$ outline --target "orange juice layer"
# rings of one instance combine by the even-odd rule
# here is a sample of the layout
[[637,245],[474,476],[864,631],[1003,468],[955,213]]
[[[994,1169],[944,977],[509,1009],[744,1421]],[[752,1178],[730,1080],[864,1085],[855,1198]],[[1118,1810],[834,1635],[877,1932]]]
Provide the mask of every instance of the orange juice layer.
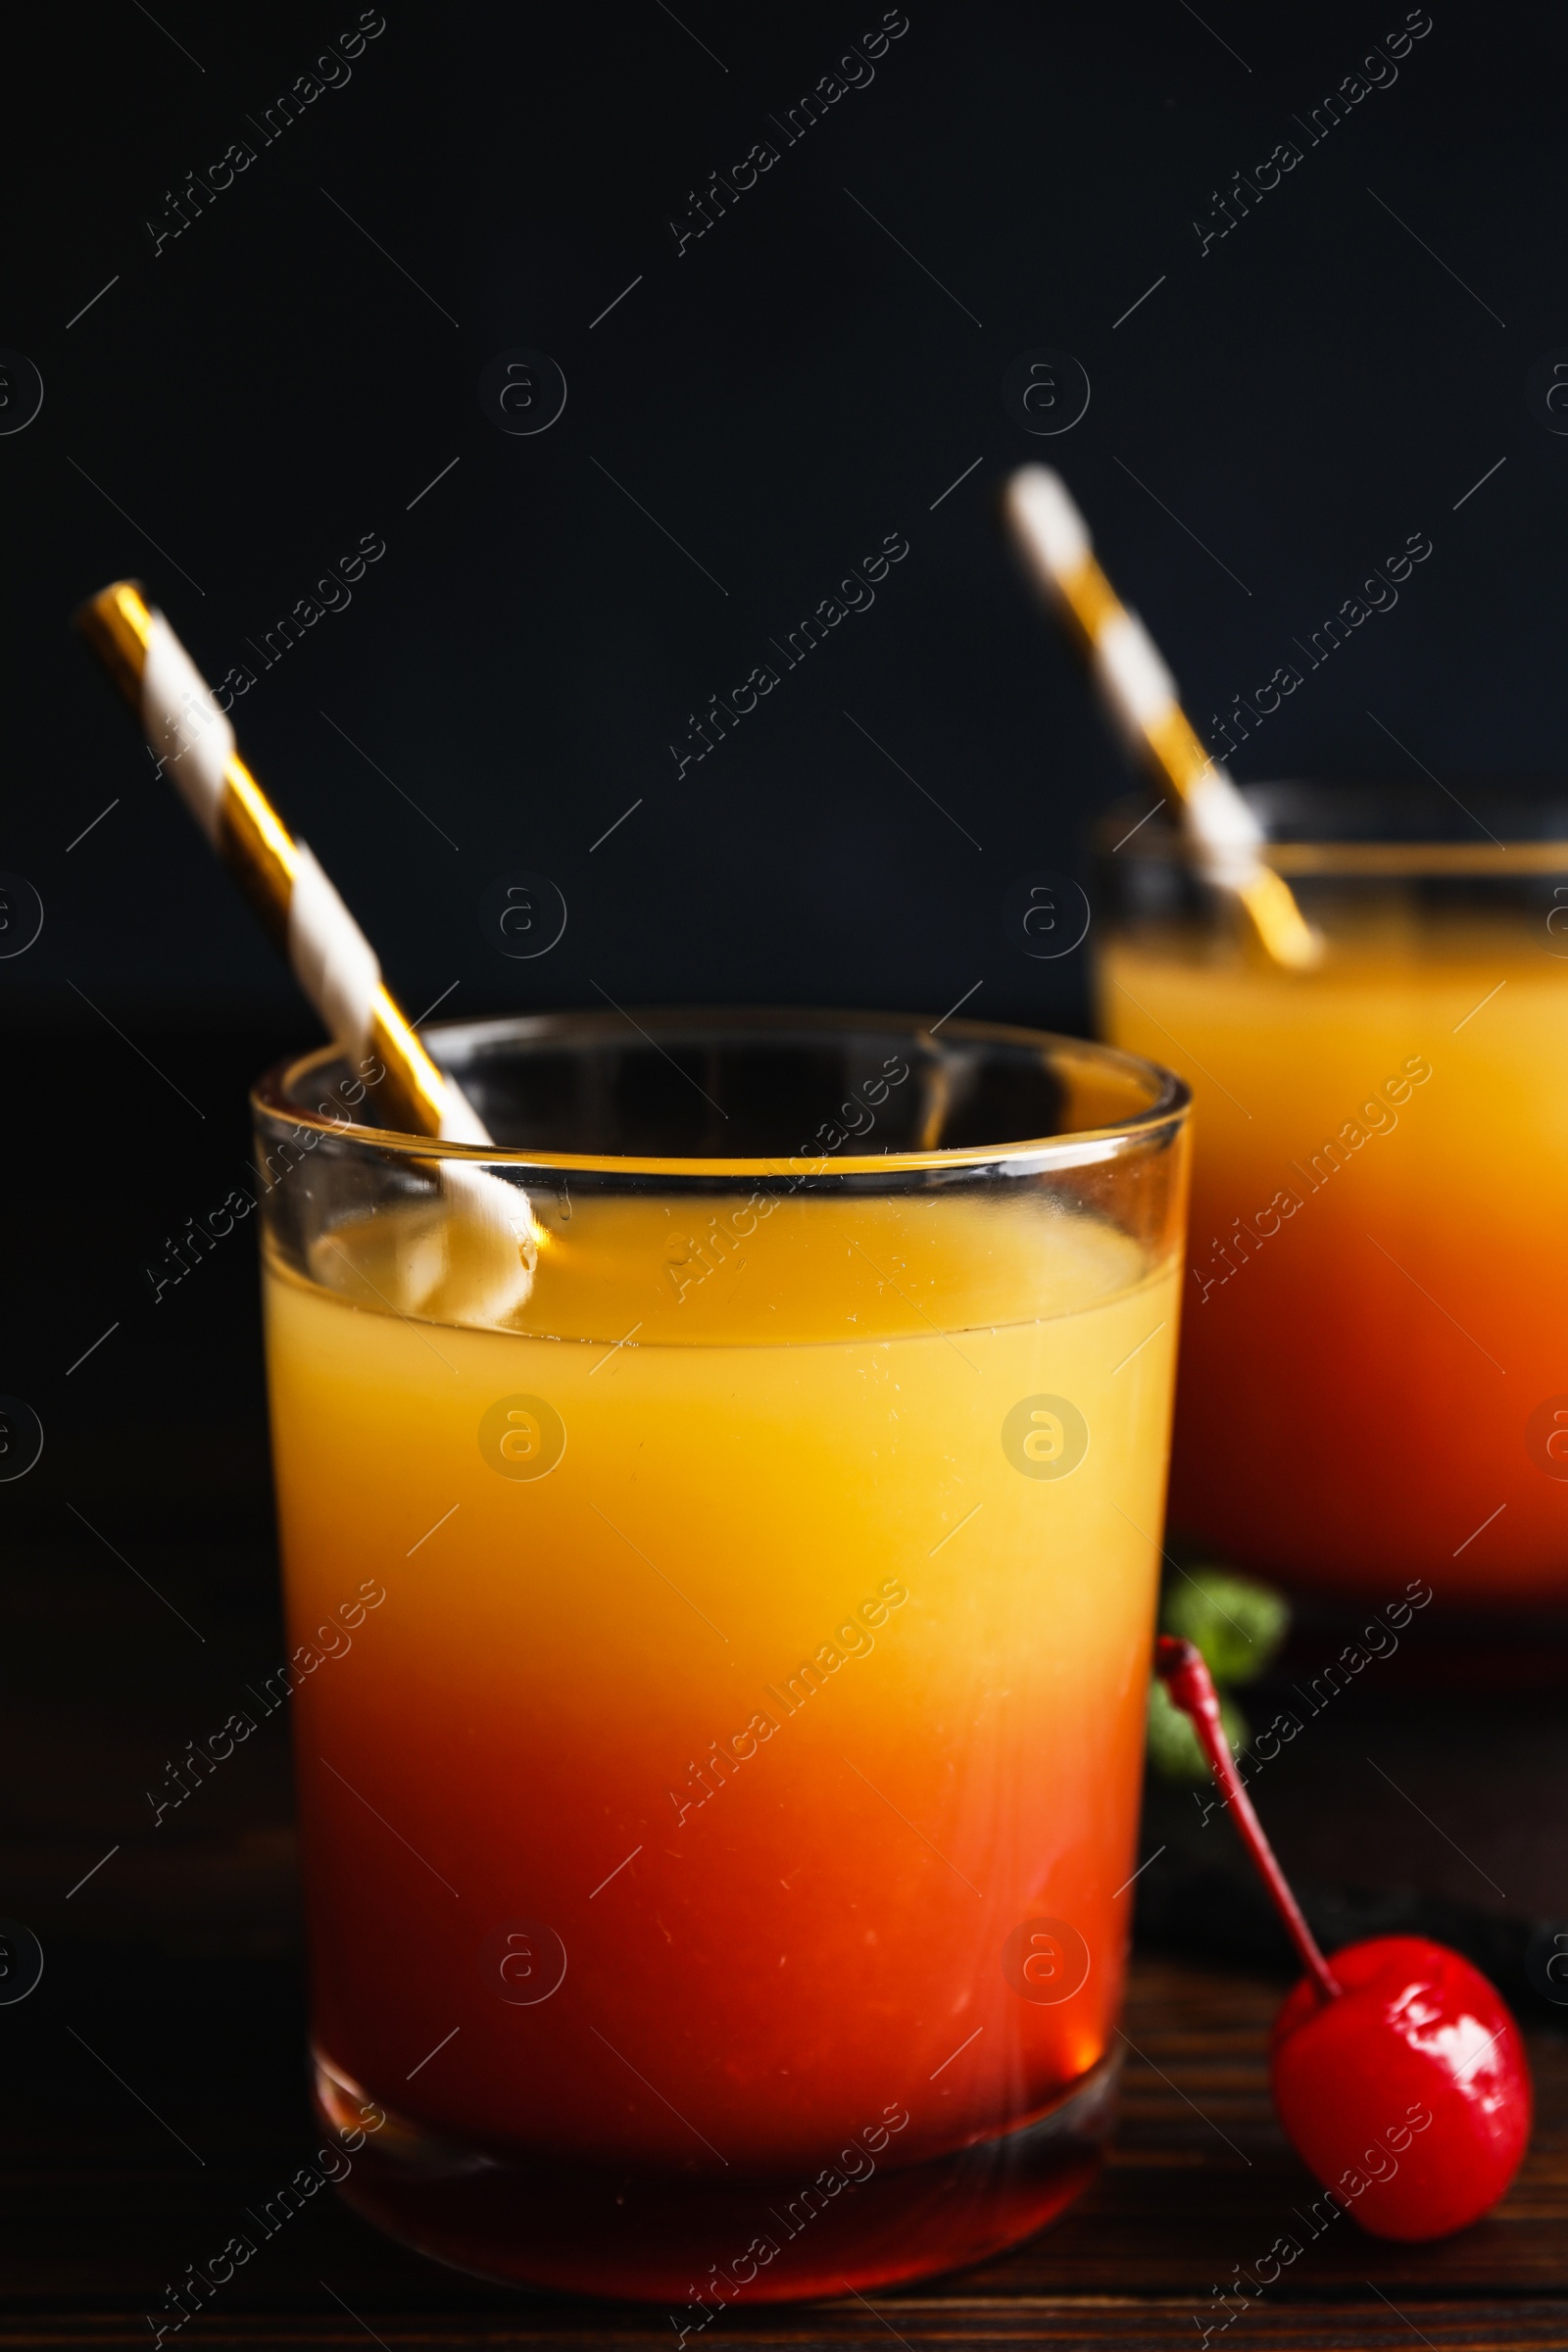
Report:
[[1113,940],[1099,970],[1102,1034],[1179,1069],[1194,1089],[1196,1144],[1171,1506],[1173,1525],[1299,1585],[1392,1593],[1417,1569],[1449,1598],[1549,1601],[1568,1593],[1568,1363],[1560,1317],[1568,1283],[1568,968],[1538,942],[1480,927],[1331,950],[1322,971],[1302,978],[1215,958],[1176,942],[1160,953]]
[[[431,1210],[336,1231],[318,1256],[337,1295],[268,1266],[269,1361],[291,1642],[298,1647],[297,1744],[318,2045],[332,2065],[433,2132],[498,2149],[580,2152],[613,2164],[776,2170],[904,2109],[898,2156],[916,2158],[1035,2115],[1104,2054],[1118,2001],[1130,1896],[1180,1267],[1151,1268],[1127,1237],[1019,1186],[1019,1200],[782,1201],[726,1261],[702,1244],[709,1210],[648,1199],[534,1202],[546,1235],[523,1331],[484,1331],[399,1315],[399,1262],[437,1243]],[[386,1593],[344,1642],[330,1630],[366,1582]]]

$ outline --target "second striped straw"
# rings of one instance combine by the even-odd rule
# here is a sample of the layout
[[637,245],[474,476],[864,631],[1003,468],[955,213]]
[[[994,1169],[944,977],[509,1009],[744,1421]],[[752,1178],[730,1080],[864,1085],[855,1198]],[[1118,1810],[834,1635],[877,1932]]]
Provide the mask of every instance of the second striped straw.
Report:
[[1262,951],[1280,967],[1306,971],[1321,961],[1322,940],[1303,915],[1287,882],[1265,861],[1263,829],[1227,772],[1205,750],[1178,700],[1175,682],[1139,616],[1123,606],[1095,556],[1088,526],[1058,474],[1035,464],[1016,469],[1006,485],[1003,511],[1032,575],[1070,624],[1129,748],[1151,766],[1193,850],[1203,879],[1236,897]]

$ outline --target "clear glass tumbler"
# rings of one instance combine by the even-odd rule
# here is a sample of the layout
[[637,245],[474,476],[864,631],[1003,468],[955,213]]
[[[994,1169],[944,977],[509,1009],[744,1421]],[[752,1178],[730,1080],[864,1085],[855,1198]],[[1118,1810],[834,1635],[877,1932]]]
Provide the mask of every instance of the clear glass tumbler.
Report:
[[1471,1607],[1560,1606],[1568,1596],[1568,1365],[1561,1335],[1568,1253],[1568,791],[1512,787],[1470,809],[1430,791],[1293,785],[1248,789],[1271,840],[1268,854],[1326,941],[1319,968],[1291,974],[1260,962],[1168,823],[1107,822],[1100,838],[1097,981],[1102,1034],[1182,1070],[1197,1100],[1194,1186],[1171,1499],[1172,1526],[1298,1588],[1388,1598],[1413,1574],[1429,1580],[1445,1600]]
[[498,2278],[668,2299],[681,2337],[735,2300],[815,2295],[940,2271],[1029,2234],[1077,2193],[1106,2127],[1128,1920],[1178,1312],[1188,1095],[1179,1081],[1123,1053],[1021,1030],[836,1013],[604,1013],[448,1026],[431,1039],[497,1139],[486,1152],[371,1130],[376,1073],[318,1052],[257,1087],[272,1433],[289,1621],[318,2107],[352,2151],[343,2193],[392,2233]]

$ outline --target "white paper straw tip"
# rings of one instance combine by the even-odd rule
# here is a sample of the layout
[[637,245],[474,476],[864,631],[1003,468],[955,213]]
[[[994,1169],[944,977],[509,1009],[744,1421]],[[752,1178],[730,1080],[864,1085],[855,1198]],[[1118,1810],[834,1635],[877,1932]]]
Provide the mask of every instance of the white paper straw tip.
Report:
[[1009,479],[1004,494],[1004,512],[1025,549],[1054,580],[1058,581],[1081,566],[1093,551],[1088,525],[1056,471],[1033,463],[1015,470]]

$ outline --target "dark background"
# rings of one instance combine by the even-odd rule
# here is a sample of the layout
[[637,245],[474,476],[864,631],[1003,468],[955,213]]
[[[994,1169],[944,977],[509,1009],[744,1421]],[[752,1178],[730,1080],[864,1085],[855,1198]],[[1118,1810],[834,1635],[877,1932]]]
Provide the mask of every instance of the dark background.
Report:
[[[1438,774],[1554,766],[1566,448],[1530,417],[1525,374],[1567,331],[1559,110],[1568,33],[1548,13],[1444,6],[1397,72],[1315,148],[1297,124],[1404,9],[1189,9],[920,6],[875,70],[678,260],[668,224],[714,167],[725,172],[881,10],[664,10],[657,5],[400,10],[351,72],[269,148],[246,126],[357,11],[159,11],[168,38],[129,1],[72,26],[11,90],[3,340],[34,360],[47,387],[38,420],[0,447],[11,711],[3,859],[44,895],[44,938],[3,980],[15,1018],[80,1017],[72,980],[118,1020],[234,1008],[288,1024],[294,996],[66,624],[76,602],[115,574],[137,574],[216,678],[368,530],[388,554],[237,708],[242,750],[347,894],[411,1012],[460,982],[445,1010],[632,998],[848,1002],[938,1011],[979,977],[981,1015],[1070,1018],[1080,982],[1007,950],[999,908],[1019,872],[1077,863],[1083,822],[1123,781],[1085,689],[1014,579],[993,522],[996,485],[1024,457],[1058,463],[1088,513],[1111,575],[1148,618],[1201,724],[1269,671],[1414,530],[1436,546],[1401,597],[1279,712],[1238,773],[1360,773],[1398,763],[1368,706]],[[667,745],[893,529],[912,547],[879,596],[679,785]],[[516,864],[556,878],[571,908],[562,947],[524,970],[485,950],[475,913],[486,883]],[[561,421],[538,438],[508,438],[481,415],[475,384],[492,354],[521,344],[554,354],[570,387]],[[1076,353],[1094,387],[1084,421],[1053,442],[1025,435],[999,397],[1008,361],[1040,345]],[[1201,259],[1193,219],[1286,137],[1306,151],[1277,190]],[[155,259],[145,221],[239,135],[258,160]],[[979,850],[844,719],[846,708],[976,840]],[[321,718],[324,710],[418,807],[422,816]]]
[[[1368,712],[1476,808],[1506,776],[1556,769],[1568,449],[1529,409],[1526,376],[1568,338],[1561,125],[1568,30],[1544,12],[1442,1],[1396,75],[1315,147],[1298,125],[1406,10],[922,5],[859,88],[790,148],[772,124],[883,12],[638,5],[388,10],[351,74],[270,146],[250,124],[359,12],[118,4],[40,19],[6,93],[0,342],[42,371],[43,410],[0,446],[9,726],[0,865],[42,895],[42,936],[1,966],[8,1137],[0,1387],[42,1416],[38,1469],[4,1487],[10,1785],[31,1791],[4,1906],[43,1935],[53,1975],[23,2011],[37,2115],[71,2149],[35,2175],[69,2270],[82,2162],[184,2161],[103,2071],[182,2122],[181,2050],[192,2048],[243,2164],[265,2075],[285,2135],[297,2128],[286,1736],[274,1725],[201,1812],[153,1836],[143,1790],[278,1660],[253,1241],[244,1227],[155,1306],[147,1269],[240,1178],[249,1078],[317,1028],[68,622],[75,604],[116,575],[136,575],[216,678],[368,532],[387,553],[235,708],[241,751],[345,892],[411,1013],[679,1000],[865,1004],[997,1018],[1084,1026],[1086,955],[1032,962],[1003,928],[1008,890],[1037,868],[1085,875],[1084,828],[1129,782],[1075,667],[1017,582],[994,521],[999,482],[1027,457],[1062,467],[1114,580],[1150,622],[1200,725],[1265,677],[1412,532],[1435,544],[1391,613],[1371,619],[1235,760],[1240,776],[1413,774]],[[677,781],[669,745],[893,531],[910,554],[713,755]],[[485,889],[518,868],[554,879],[570,908],[561,945],[536,962],[506,961],[479,932]],[[1093,385],[1088,414],[1060,439],[1030,438],[1002,405],[1008,363],[1041,347],[1076,354]],[[508,437],[480,410],[480,369],[518,345],[554,355],[569,397],[547,433]],[[768,174],[680,257],[667,222],[761,137],[784,149]],[[1217,192],[1292,138],[1304,160],[1232,234],[1199,251]],[[238,137],[257,160],[156,257],[146,222]],[[1424,1702],[1408,1714],[1441,1819],[1465,1829],[1468,1766]],[[1473,1896],[1463,1870],[1389,1800],[1387,1830],[1420,1885]],[[136,2257],[151,2296],[204,2242],[152,2212]],[[1295,1801],[1299,1856],[1327,1877],[1342,1864],[1305,1787]],[[1511,1853],[1493,1867],[1539,1913],[1556,1883]],[[1544,1771],[1524,1729],[1508,1766],[1528,1814]]]
[[[1128,780],[1078,672],[1020,585],[995,525],[997,485],[1022,458],[1062,466],[1113,577],[1151,622],[1200,725],[1262,680],[1413,531],[1434,555],[1236,758],[1240,775],[1417,773],[1367,713],[1444,781],[1554,767],[1568,447],[1530,414],[1524,383],[1565,326],[1560,96],[1568,34],[1544,12],[1445,6],[1385,85],[1314,146],[1302,122],[1406,11],[919,6],[861,86],[790,147],[772,123],[883,12],[394,7],[350,72],[269,145],[255,123],[358,11],[145,12],[129,0],[84,23],[57,13],[8,94],[3,342],[42,371],[42,412],[0,447],[11,725],[0,863],[42,895],[42,936],[0,969],[19,1140],[45,1107],[82,1152],[10,1159],[24,1189],[0,1383],[63,1428],[114,1380],[122,1414],[205,1357],[191,1405],[254,1424],[258,1389],[245,1241],[161,1314],[182,1331],[154,1350],[147,1265],[231,1180],[249,1076],[316,1032],[312,1018],[68,623],[76,603],[116,574],[139,575],[212,677],[245,661],[259,680],[235,707],[241,750],[351,901],[409,1012],[684,1000],[842,1003],[970,1014],[1083,1027],[1086,954],[1032,962],[1003,928],[1008,888],[1038,868],[1082,872],[1085,824]],[[681,781],[668,747],[892,531],[911,548],[876,593]],[[486,886],[519,868],[555,880],[570,910],[561,945],[536,962],[508,962],[479,932]],[[1082,422],[1054,440],[1021,431],[1000,398],[1008,362],[1042,346],[1076,354],[1093,387]],[[569,392],[551,430],[509,437],[479,408],[485,362],[518,345],[554,355]],[[270,669],[252,658],[266,631],[368,531],[387,554]],[[761,137],[780,161],[680,255],[669,222]],[[1217,193],[1290,138],[1303,161],[1204,253]],[[173,193],[242,137],[257,159],[155,255]],[[118,1314],[125,1328],[64,1391],[64,1369]]]

